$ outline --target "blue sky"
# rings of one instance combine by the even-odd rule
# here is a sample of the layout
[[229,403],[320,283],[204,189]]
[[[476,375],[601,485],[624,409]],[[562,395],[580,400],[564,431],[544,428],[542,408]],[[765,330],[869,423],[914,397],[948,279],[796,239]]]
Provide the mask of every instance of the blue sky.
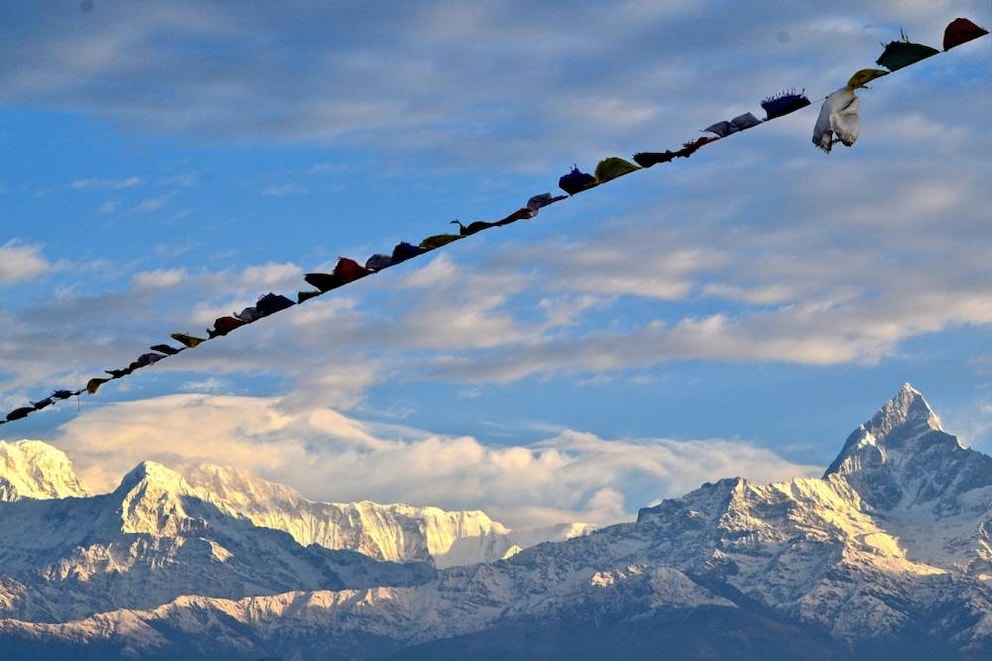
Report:
[[0,437],[46,439],[65,449],[95,490],[109,489],[137,461],[237,463],[322,500],[370,500],[484,509],[515,526],[578,518],[603,523],[630,516],[640,506],[731,474],[766,480],[821,473],[851,430],[908,381],[924,393],[952,432],[977,449],[992,450],[989,260],[990,39],[982,39],[888,76],[861,93],[862,134],[855,146],[822,154],[809,141],[820,100],[878,57],[882,44],[900,35],[940,48],[944,25],[959,15],[992,26],[988,2],[745,3],[730,16],[719,2],[384,2],[5,2],[0,9],[0,210],[4,222],[0,245],[0,403],[7,411],[120,366],[176,332],[196,333],[269,291],[295,296],[307,271],[329,270],[340,255],[359,259],[451,228],[447,221],[497,220],[555,185],[573,163],[590,172],[601,158],[679,147],[707,125],[749,111],[761,117],[760,100],[788,88],[805,89],[813,107],[574,197],[508,227],[496,228],[278,314],[75,399],[0,428]]

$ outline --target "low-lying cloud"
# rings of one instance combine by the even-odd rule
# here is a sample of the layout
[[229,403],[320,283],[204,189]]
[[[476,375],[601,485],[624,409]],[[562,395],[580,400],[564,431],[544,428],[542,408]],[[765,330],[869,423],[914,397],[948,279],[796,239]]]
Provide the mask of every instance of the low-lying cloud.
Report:
[[417,429],[366,423],[325,407],[285,413],[278,398],[195,395],[176,395],[112,405],[84,413],[63,427],[55,442],[68,453],[81,477],[96,491],[111,491],[126,471],[145,459],[176,467],[209,463],[244,467],[268,479],[295,487],[310,499],[337,502],[367,500],[441,506],[448,509],[482,509],[513,527],[529,527],[565,521],[584,521],[602,525],[630,519],[639,508],[660,497],[677,497],[707,481],[739,475],[761,482],[818,474],[823,468],[795,464],[765,449],[743,442],[722,440],[604,439],[588,433],[565,431],[533,445],[498,447],[472,437],[448,437]]

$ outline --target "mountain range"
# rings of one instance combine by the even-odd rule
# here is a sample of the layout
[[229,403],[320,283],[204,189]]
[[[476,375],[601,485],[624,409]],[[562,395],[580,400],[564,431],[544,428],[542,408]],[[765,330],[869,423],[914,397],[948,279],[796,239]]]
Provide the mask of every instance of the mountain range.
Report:
[[317,503],[238,469],[211,466],[179,472],[148,461],[131,470],[111,494],[92,495],[73,473],[65,454],[39,441],[0,443],[0,645],[4,658],[463,659],[569,658],[992,658],[992,458],[963,446],[944,430],[922,395],[908,384],[851,434],[823,476],[762,485],[730,477],[640,510],[636,521],[595,529],[575,523],[537,531],[510,531],[481,512],[453,512],[399,505]]

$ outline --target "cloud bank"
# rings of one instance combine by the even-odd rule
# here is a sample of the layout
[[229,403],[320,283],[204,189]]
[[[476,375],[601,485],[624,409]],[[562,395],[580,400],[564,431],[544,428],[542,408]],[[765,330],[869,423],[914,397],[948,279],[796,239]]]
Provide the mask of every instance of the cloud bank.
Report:
[[441,506],[448,509],[482,509],[513,527],[530,527],[566,521],[583,521],[604,525],[632,518],[637,509],[661,497],[676,497],[706,481],[734,475],[764,482],[818,474],[823,467],[792,464],[770,451],[743,442],[722,440],[604,439],[588,433],[566,431],[529,446],[493,446],[473,437],[448,437],[410,428],[363,422],[325,407],[287,413],[280,399],[195,394],[170,396],[112,405],[81,415],[63,428],[56,443],[68,453],[82,478],[96,491],[110,491],[137,462],[148,459],[177,467],[207,463],[242,466],[271,480],[292,485],[311,499],[338,502],[367,500]]

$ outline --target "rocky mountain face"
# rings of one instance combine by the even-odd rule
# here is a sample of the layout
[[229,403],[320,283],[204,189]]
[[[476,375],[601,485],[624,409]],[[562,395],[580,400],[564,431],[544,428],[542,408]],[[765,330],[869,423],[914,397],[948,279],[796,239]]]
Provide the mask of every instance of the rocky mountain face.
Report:
[[[772,484],[754,484],[739,478],[724,479],[641,511],[636,522],[614,525],[571,540],[534,545],[504,560],[446,568],[418,580],[397,573],[392,584],[305,587],[276,594],[183,596],[148,607],[108,608],[75,621],[9,616],[0,622],[0,644],[10,658],[34,658],[57,651],[60,658],[82,658],[83,653],[150,658],[404,658],[558,658],[563,659],[640,658],[989,658],[992,654],[992,586],[989,569],[992,508],[992,459],[963,447],[943,430],[921,394],[907,386],[853,433],[822,479],[799,479]],[[160,521],[163,526],[176,525],[179,538],[198,539],[179,522],[206,516],[181,500],[186,515]],[[234,546],[228,535],[228,561],[249,549]],[[66,521],[84,535],[93,522]],[[214,571],[204,556],[195,560]]]

